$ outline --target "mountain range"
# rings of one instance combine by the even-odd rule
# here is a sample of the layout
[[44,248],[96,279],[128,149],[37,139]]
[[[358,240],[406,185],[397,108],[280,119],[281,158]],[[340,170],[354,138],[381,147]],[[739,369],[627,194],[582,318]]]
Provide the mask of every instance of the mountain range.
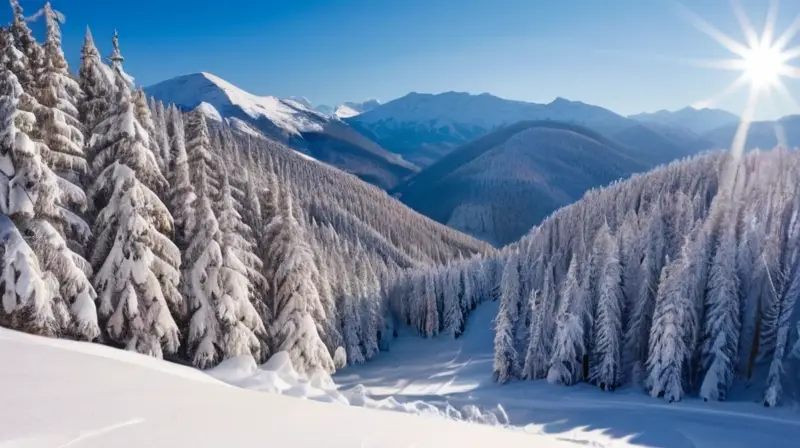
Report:
[[272,96],[256,96],[214,75],[207,73],[195,73],[174,78],[146,88],[147,94],[167,103],[173,103],[184,109],[200,108],[208,118],[217,121],[224,119],[234,121],[238,127],[253,130],[315,158],[342,169],[382,188],[391,188],[418,170],[416,166],[361,135],[343,121],[310,108],[305,99],[283,99]]
[[501,247],[516,240],[555,209],[578,200],[587,190],[650,168],[654,163],[640,160],[641,154],[614,142],[583,126],[552,121],[526,121],[507,126],[456,149],[396,189],[395,194],[406,204],[425,215]]
[[[555,209],[579,198],[587,190],[667,162],[711,149],[729,147],[740,118],[724,110],[686,108],[675,111],[664,110],[625,117],[602,107],[558,97],[547,105],[506,99],[486,93],[476,95],[460,92],[433,94],[413,92],[383,104],[376,100],[343,103],[336,106],[315,105],[303,97],[282,98],[253,95],[210,73],[197,73],[174,78],[144,89],[148,94],[186,109],[200,108],[207,117],[216,122],[224,121],[245,134],[266,136],[308,156],[345,171],[396,195],[401,201],[428,216],[498,245],[512,241]],[[752,123],[747,148],[771,148],[779,144],[792,146],[800,144],[800,116],[790,116],[777,121]],[[517,203],[505,202],[513,190],[526,199]],[[506,216],[520,216],[520,220],[507,220]]]

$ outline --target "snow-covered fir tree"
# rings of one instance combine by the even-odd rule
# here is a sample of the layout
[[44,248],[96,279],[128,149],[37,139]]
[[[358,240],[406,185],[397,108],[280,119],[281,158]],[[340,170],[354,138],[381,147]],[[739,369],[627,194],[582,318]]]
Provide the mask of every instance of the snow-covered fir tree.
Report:
[[587,307],[586,292],[580,280],[579,262],[576,256],[572,258],[561,292],[561,306],[556,319],[556,327],[553,346],[547,378],[550,383],[557,384],[572,385],[578,380],[582,373],[586,348],[584,337],[584,327],[587,321]]
[[302,230],[294,215],[292,200],[286,188],[281,200],[279,212],[264,231],[271,236],[269,255],[270,265],[277,267],[272,281],[273,301],[272,315],[274,319],[270,326],[270,337],[272,338],[274,351],[287,351],[299,372],[309,372],[319,368],[332,373],[334,368],[331,356],[321,339],[312,315],[321,307],[318,292],[311,279],[310,273],[313,268],[313,257],[307,244],[302,238]]
[[184,247],[189,243],[188,234],[193,231],[194,224],[192,220],[192,205],[196,197],[189,172],[188,157],[185,144],[185,133],[182,113],[173,105],[169,110],[168,130],[170,135],[170,158],[171,164],[168,181],[169,185],[168,205],[174,219],[175,231],[175,239],[179,246]]
[[596,327],[593,348],[594,356],[590,378],[604,390],[614,390],[621,384],[622,374],[622,361],[621,356],[623,335],[622,320],[624,309],[624,300],[621,287],[622,283],[622,277],[619,248],[616,238],[611,234],[607,223],[603,224],[597,235],[596,245],[601,248],[602,268],[596,290],[598,295]]
[[182,320],[185,314],[184,300],[178,289],[179,278],[180,252],[170,238],[173,230],[172,218],[167,208],[154,191],[163,190],[166,183],[148,143],[150,138],[136,118],[134,99],[121,72],[116,72],[116,98],[111,113],[96,128],[91,141],[91,150],[94,156],[91,166],[95,179],[88,193],[98,211],[94,225],[94,242],[90,259],[95,269],[94,283],[98,296],[98,310],[106,333],[111,340],[132,350],[158,357],[175,352],[179,345],[179,330],[175,319]]
[[84,148],[83,126],[79,119],[77,105],[83,94],[78,83],[69,71],[61,46],[61,37],[60,24],[63,20],[63,16],[52,8],[48,1],[41,12],[46,22],[47,37],[43,49],[43,61],[42,70],[38,80],[38,86],[34,94],[41,106],[35,109],[41,137],[48,149],[44,158],[49,167],[57,174],[61,195],[63,224],[61,230],[74,251],[82,252],[90,236],[90,228],[81,215],[86,211],[87,203],[83,185],[88,169]]
[[[69,248],[60,231],[65,213],[60,199],[64,196],[56,177],[41,157],[41,153],[48,150],[42,141],[34,141],[29,137],[36,125],[35,115],[30,111],[36,101],[24,91],[11,70],[2,69],[2,128],[2,163],[0,181],[0,190],[3,194],[2,212],[12,217],[38,258],[41,269],[54,280],[53,286],[57,292],[52,304],[57,321],[56,334],[89,340],[96,338],[99,332],[94,302],[95,292],[87,277],[88,267],[85,260]],[[13,59],[22,53],[13,50],[13,35],[6,35],[2,54]],[[8,65],[17,65],[19,61],[9,61]]]
[[[95,45],[91,30],[87,27],[81,54],[81,63],[78,73],[78,83],[83,94],[79,99],[77,106],[79,114],[79,119],[85,130],[85,140],[87,144],[96,126],[104,119],[110,108],[113,97],[113,84],[109,82],[108,69],[104,66],[98,50]],[[86,154],[87,158],[91,160],[92,154]]]
[[714,256],[710,266],[705,303],[705,324],[703,328],[704,340],[701,363],[705,372],[701,386],[700,397],[706,400],[724,400],[733,380],[741,324],[739,310],[735,252],[736,248],[734,226],[730,216],[734,211],[729,203],[731,199],[724,194],[717,197],[717,207],[712,217],[718,220],[720,228],[713,230],[719,235]]

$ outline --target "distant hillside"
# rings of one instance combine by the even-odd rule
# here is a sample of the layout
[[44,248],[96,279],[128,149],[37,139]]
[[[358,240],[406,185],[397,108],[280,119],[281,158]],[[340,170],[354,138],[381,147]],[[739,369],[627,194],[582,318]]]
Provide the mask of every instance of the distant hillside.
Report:
[[676,111],[661,110],[653,113],[642,113],[628,117],[634,120],[645,123],[656,123],[685,129],[698,134],[703,134],[717,128],[733,125],[739,122],[739,117],[729,112],[723,110],[706,108],[700,109],[687,107]]
[[609,136],[637,123],[604,108],[559,98],[548,104],[538,104],[504,99],[488,94],[473,95],[459,92],[448,92],[439,94],[428,94],[412,93],[382,105],[372,110],[346,120],[351,126],[389,150],[399,154],[420,166],[427,166],[461,145],[503,126],[527,120],[548,120],[568,122],[585,126]]
[[[783,145],[789,148],[800,147],[800,115],[787,116],[775,121],[763,121],[755,122],[750,125],[746,142],[746,149],[750,150],[758,148],[763,149],[770,149],[779,145]],[[729,147],[734,138],[739,123],[734,124],[715,129],[706,133],[703,137],[711,141],[720,148],[725,147]]]
[[165,81],[145,89],[148,94],[166,103],[173,103],[184,109],[193,109],[200,106],[208,118],[218,121],[222,119],[236,119],[263,134],[313,157],[356,175],[383,188],[392,188],[405,178],[418,171],[417,167],[366,138],[338,119],[311,109],[305,99],[282,99],[270,96],[259,96],[251,94],[220,78],[208,73],[197,73],[182,76]]
[[400,186],[394,192],[405,203],[429,217],[500,246],[514,241],[555,209],[579,199],[588,189],[606,184],[636,172],[647,170],[653,163],[641,160],[641,154],[620,145],[589,129],[577,125],[546,121],[531,121],[516,123],[491,133],[457,149]]

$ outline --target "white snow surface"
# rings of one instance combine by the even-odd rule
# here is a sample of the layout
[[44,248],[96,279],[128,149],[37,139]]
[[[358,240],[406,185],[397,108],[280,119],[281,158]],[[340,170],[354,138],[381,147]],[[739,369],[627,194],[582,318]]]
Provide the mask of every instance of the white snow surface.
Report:
[[338,106],[335,111],[335,115],[339,118],[347,118],[359,115],[361,112],[354,109],[346,105],[342,104],[343,105]]
[[0,328],[0,352],[5,356],[0,368],[0,447],[91,447],[190,446],[194,447],[245,446],[406,447],[476,446],[533,447],[591,446],[596,447],[646,446],[699,448],[710,447],[791,446],[800,435],[800,412],[788,407],[767,409],[750,402],[704,403],[690,399],[671,405],[629,388],[606,394],[589,385],[567,387],[550,385],[543,381],[515,382],[500,386],[492,381],[492,320],[498,310],[496,302],[480,306],[470,317],[465,334],[456,341],[447,335],[424,340],[403,329],[390,351],[365,364],[344,369],[333,378],[321,372],[302,379],[282,352],[260,367],[249,357],[233,358],[206,372],[99,345],[43,338]]
[[222,122],[222,117],[218,110],[212,105],[206,102],[202,102],[195,108],[206,116],[206,118],[211,119],[218,122]]
[[[551,437],[532,436],[484,424],[472,424],[443,418],[438,408],[423,403],[399,404],[391,400],[372,400],[357,390],[341,393],[334,389],[329,376],[318,374],[309,381],[300,379],[281,353],[260,368],[249,358],[237,358],[227,361],[210,372],[213,377],[195,369],[100,345],[42,338],[0,328],[0,350],[4,359],[0,367],[0,446],[9,448],[92,447],[217,447],[221,446],[330,447],[430,447],[457,446],[554,447],[569,446]],[[388,409],[423,415],[427,418],[363,408]],[[224,381],[241,387],[232,387]]]
[[692,397],[673,404],[647,396],[642,390],[628,387],[613,392],[603,392],[597,387],[582,383],[571,387],[552,385],[544,381],[520,381],[499,385],[492,380],[494,318],[499,304],[490,302],[477,308],[469,318],[464,335],[455,340],[449,335],[423,340],[404,328],[389,351],[362,365],[348,367],[333,376],[343,394],[354,388],[374,399],[389,397],[399,403],[422,401],[441,408],[448,406],[458,409],[473,405],[481,409],[491,409],[500,404],[508,416],[511,430],[534,434],[544,434],[556,439],[593,447],[645,446],[690,448],[774,447],[795,445],[800,435],[800,410],[793,406],[764,409],[760,403],[731,396],[731,401],[706,403]]
[[193,108],[204,102],[212,106],[224,116],[228,115],[227,110],[237,107],[248,116],[254,120],[266,118],[278,127],[291,134],[298,135],[302,132],[319,132],[323,130],[323,124],[331,119],[327,116],[315,111],[298,101],[270,96],[259,96],[248,92],[221,78],[209,73],[202,72],[177,77],[146,88],[147,93],[165,102]]

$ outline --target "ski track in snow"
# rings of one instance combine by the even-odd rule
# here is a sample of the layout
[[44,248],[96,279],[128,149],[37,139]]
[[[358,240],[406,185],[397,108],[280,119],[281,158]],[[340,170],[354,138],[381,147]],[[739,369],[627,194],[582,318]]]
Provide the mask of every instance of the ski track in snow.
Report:
[[512,429],[534,434],[550,434],[561,440],[587,446],[651,446],[683,448],[777,446],[791,446],[800,436],[800,414],[789,405],[766,410],[760,404],[733,396],[731,401],[706,403],[689,396],[681,402],[669,404],[663,400],[650,397],[639,389],[627,387],[608,394],[587,383],[569,387],[551,385],[544,381],[518,381],[499,386],[492,380],[493,342],[492,320],[497,311],[497,302],[480,306],[470,317],[465,334],[456,340],[444,335],[425,340],[403,328],[389,351],[362,365],[348,367],[335,375],[333,379],[343,392],[362,384],[370,397],[378,399],[391,397],[401,403],[422,400],[442,408],[450,404],[460,409],[471,404],[487,412],[501,405],[508,415]]

